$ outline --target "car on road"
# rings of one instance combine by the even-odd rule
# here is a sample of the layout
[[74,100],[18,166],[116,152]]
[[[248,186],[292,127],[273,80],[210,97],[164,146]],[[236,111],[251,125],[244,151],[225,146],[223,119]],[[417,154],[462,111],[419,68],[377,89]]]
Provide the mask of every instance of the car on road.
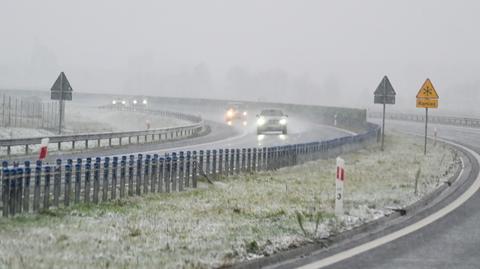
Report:
[[257,134],[262,134],[266,132],[280,132],[285,135],[287,134],[287,121],[288,115],[284,114],[281,110],[277,109],[263,109],[257,117]]
[[247,120],[248,112],[246,106],[242,103],[232,102],[227,105],[227,108],[224,117],[226,123],[231,126],[238,122],[244,126],[248,125],[247,124]]

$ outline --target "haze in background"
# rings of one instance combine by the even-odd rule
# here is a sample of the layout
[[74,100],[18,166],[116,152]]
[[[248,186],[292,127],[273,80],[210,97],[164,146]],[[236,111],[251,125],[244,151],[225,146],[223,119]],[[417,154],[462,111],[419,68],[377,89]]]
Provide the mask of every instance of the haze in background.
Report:
[[4,1],[0,5],[0,89],[49,89],[60,71],[65,71],[75,91],[86,92],[190,97],[225,98],[363,107],[373,107],[373,92],[383,76],[387,73],[398,94],[396,109],[415,110],[415,95],[425,78],[430,77],[440,94],[440,111],[454,111],[459,114],[480,113],[477,103],[480,98],[480,37],[478,33],[480,2],[472,0],[448,1],[429,0],[421,1],[350,0],[344,1],[219,0],[163,1],[64,1]]

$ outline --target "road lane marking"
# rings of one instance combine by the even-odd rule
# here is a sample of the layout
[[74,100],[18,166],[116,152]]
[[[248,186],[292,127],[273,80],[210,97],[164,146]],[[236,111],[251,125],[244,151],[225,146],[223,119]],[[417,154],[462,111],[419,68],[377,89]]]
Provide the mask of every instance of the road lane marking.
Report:
[[[461,195],[454,201],[431,215],[415,223],[390,234],[347,250],[325,258],[321,260],[300,267],[298,268],[305,269],[322,268],[336,263],[368,251],[414,232],[432,223],[445,216],[462,205],[480,189],[480,175],[477,175],[477,177],[472,185]],[[477,162],[480,162],[480,155],[468,148],[459,144],[442,139],[438,140],[440,141],[454,145],[463,149],[473,155]],[[463,166],[458,178],[463,174]]]

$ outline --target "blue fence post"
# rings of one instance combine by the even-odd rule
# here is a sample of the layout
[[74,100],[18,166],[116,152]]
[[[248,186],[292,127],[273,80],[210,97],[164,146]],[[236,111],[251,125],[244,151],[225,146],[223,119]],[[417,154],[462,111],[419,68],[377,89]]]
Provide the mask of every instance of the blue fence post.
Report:
[[75,167],[75,204],[77,204],[80,202],[81,186],[81,181],[82,159],[80,158],[78,158]]
[[89,203],[90,201],[91,181],[91,160],[87,159],[87,161],[85,165],[85,184],[84,197],[84,201],[85,203]]
[[23,211],[25,212],[29,212],[30,206],[30,199],[31,179],[31,174],[30,161],[25,161],[24,163],[25,167],[24,180],[25,184],[24,185],[24,191],[23,198],[24,196],[23,205]]
[[10,173],[9,171],[10,177],[10,185],[9,190],[10,190],[8,206],[10,208],[9,213],[10,215],[14,216],[16,213],[16,196],[17,192],[16,187],[17,182],[16,177],[16,172],[17,174],[16,168],[10,169]]
[[262,152],[262,168],[263,170],[267,170],[268,169],[267,164],[267,148],[265,147],[263,147]]
[[186,159],[185,170],[185,185],[187,188],[190,187],[190,183],[191,169],[191,151],[187,151]]
[[150,191],[153,193],[157,192],[156,191],[156,186],[158,179],[158,154],[154,154],[152,159],[151,166],[151,182]]
[[171,176],[171,157],[167,156],[165,159],[165,169],[164,173],[165,183],[165,192],[169,193],[170,192]]
[[136,195],[141,195],[141,191],[142,173],[142,168],[143,156],[142,154],[138,154],[137,164],[136,175]]
[[159,157],[158,172],[158,192],[164,192],[165,178],[164,179],[165,172],[164,174],[165,164],[165,158],[163,157]]
[[212,150],[212,168],[211,168],[213,177],[215,178],[217,173],[217,150]]
[[248,172],[252,172],[252,150],[253,149],[249,148],[247,150],[247,170]]
[[70,158],[67,162],[67,164],[65,167],[65,180],[64,199],[64,203],[65,207],[68,207],[70,203],[71,184],[72,172],[72,163]]
[[128,178],[128,194],[129,196],[133,196],[134,190],[133,182],[134,172],[134,155],[129,155]]
[[119,159],[116,155],[114,158],[113,156],[112,167],[112,175],[111,194],[111,199],[114,200],[116,199],[117,186],[118,172],[118,159]]
[[56,207],[60,206],[59,205],[59,200],[61,188],[61,169],[62,161],[61,159],[57,159],[56,161],[56,165],[54,168],[54,189],[53,196],[54,194],[53,205]]
[[105,157],[104,159],[103,170],[103,177],[102,196],[102,202],[104,202],[108,200],[109,179],[110,158],[109,157]]
[[224,152],[223,149],[219,149],[218,160],[218,173],[220,176],[223,175],[223,161],[224,157],[223,156]]
[[121,157],[120,168],[120,198],[124,198],[125,196],[126,177],[127,167],[127,156],[123,156]]
[[150,173],[151,155],[149,154],[147,154],[145,159],[144,174],[143,191],[144,194],[148,193],[148,188],[150,181]]
[[9,191],[10,185],[10,171],[9,169],[4,167],[3,169],[2,176],[2,202],[3,206],[2,215],[5,217],[7,217],[9,212],[9,206],[8,208],[9,201],[9,197],[10,189]]
[[23,208],[23,179],[24,173],[23,168],[17,168],[17,172],[16,170],[17,176],[16,175],[17,179],[16,202],[16,211],[17,213],[21,213]]
[[37,159],[36,164],[35,170],[34,189],[33,209],[34,212],[38,212],[40,208],[40,203],[41,185],[42,165],[42,161]]
[[177,180],[178,162],[177,153],[172,153],[172,157],[171,162],[172,162],[171,169],[171,183],[172,181],[171,191],[173,192],[177,191]]
[[197,153],[198,152],[194,151],[193,152],[192,159],[193,157],[192,164],[192,186],[193,188],[197,188],[197,166],[198,168],[197,159]]
[[230,172],[229,165],[229,149],[225,149],[225,172],[224,174],[228,177]]
[[198,171],[199,169],[198,173],[201,173],[205,171],[204,168],[204,152],[205,151],[201,150],[199,152],[199,158]]
[[267,150],[267,170],[273,170],[273,149],[272,147],[268,147]]
[[50,166],[46,166],[44,169],[45,176],[44,189],[44,193],[43,197],[44,199],[43,204],[43,208],[44,210],[48,210],[49,209],[50,191],[50,182],[51,172],[51,168]]
[[236,149],[235,151],[236,155],[235,162],[236,160],[235,168],[236,174],[239,174],[240,172],[240,149]]
[[206,175],[210,175],[211,170],[210,169],[211,165],[211,161],[210,156],[211,158],[211,152],[210,150],[206,150],[206,166],[205,171],[204,169]]
[[179,159],[179,169],[178,184],[179,190],[180,192],[184,190],[184,168],[185,170],[184,164],[185,166],[184,153],[182,152],[180,152]]
[[244,172],[246,171],[246,149],[244,148],[242,148],[241,155],[241,171]]
[[100,178],[100,163],[101,161],[99,157],[97,157],[95,163],[94,162],[94,166],[93,191],[93,197],[92,199],[93,203],[97,204],[99,201],[99,196]]
[[252,163],[252,171],[255,172],[257,171],[257,148],[253,148]]

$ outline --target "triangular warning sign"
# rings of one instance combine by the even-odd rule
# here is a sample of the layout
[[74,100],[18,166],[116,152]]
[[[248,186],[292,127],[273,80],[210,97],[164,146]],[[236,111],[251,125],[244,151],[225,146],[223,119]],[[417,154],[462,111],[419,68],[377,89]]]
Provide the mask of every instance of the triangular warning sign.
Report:
[[439,97],[433,85],[429,79],[427,78],[417,94],[416,98],[429,99],[439,99]]
[[69,82],[64,73],[65,72],[61,72],[59,76],[55,82],[51,89],[51,91],[72,91],[72,87],[71,87]]
[[396,93],[393,88],[387,76],[384,76],[382,80],[378,86],[374,93],[374,95],[379,96],[383,96],[388,95],[392,96],[396,95]]

